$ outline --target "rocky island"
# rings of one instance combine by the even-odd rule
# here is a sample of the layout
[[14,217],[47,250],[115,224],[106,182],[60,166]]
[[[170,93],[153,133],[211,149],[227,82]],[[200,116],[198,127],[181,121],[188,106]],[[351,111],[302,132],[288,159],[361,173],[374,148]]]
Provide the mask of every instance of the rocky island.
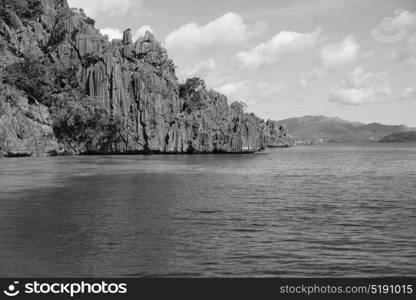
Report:
[[134,42],[130,29],[125,30],[123,39],[110,41],[95,28],[95,21],[87,16],[82,9],[71,9],[66,0],[4,0],[0,15],[0,57],[1,71],[0,94],[0,153],[10,152],[24,155],[63,154],[166,153],[233,153],[254,152],[264,149],[267,143],[273,143],[268,126],[261,118],[245,112],[243,103],[235,102],[229,105],[226,97],[216,91],[207,89],[203,80],[199,78],[191,78],[180,84],[175,73],[176,67],[159,41],[149,32]]

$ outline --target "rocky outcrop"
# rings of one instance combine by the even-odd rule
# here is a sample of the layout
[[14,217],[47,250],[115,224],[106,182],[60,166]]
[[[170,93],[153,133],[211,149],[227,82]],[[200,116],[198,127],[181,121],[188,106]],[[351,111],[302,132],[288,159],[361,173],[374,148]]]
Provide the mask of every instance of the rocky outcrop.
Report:
[[[0,24],[0,37],[6,45],[4,52],[5,65],[19,61],[29,52],[48,66],[70,66],[75,70],[80,94],[100,100],[110,119],[118,120],[120,128],[119,139],[110,143],[94,142],[87,148],[80,144],[76,150],[73,146],[70,152],[81,153],[147,152],[178,153],[233,152],[257,151],[265,148],[265,125],[263,121],[252,114],[237,111],[228,105],[226,97],[214,91],[209,91],[203,86],[182,94],[180,92],[181,86],[175,74],[175,66],[166,51],[150,32],[133,42],[130,28],[124,32],[122,40],[109,41],[94,28],[94,21],[78,9],[69,9],[66,0],[41,0],[41,13],[31,18],[19,17],[13,9],[7,10]],[[49,138],[48,147],[67,147],[60,137],[58,146],[56,139],[45,126],[39,133],[46,133]],[[2,119],[9,120],[13,112],[8,108],[3,111]],[[40,103],[30,105],[30,110],[46,110]],[[8,143],[1,147],[11,150],[18,148],[17,143]],[[34,148],[29,139],[24,141],[25,147]],[[57,106],[49,105],[49,111],[53,114]],[[6,135],[12,134],[10,130],[6,130]]]
[[292,136],[288,134],[288,130],[286,125],[283,123],[275,121],[269,120],[266,123],[266,128],[265,132],[266,140],[266,147],[292,146],[295,144],[295,140]]
[[33,155],[40,155],[48,153],[59,148],[58,143],[54,136],[50,114],[44,105],[30,105],[27,98],[18,91],[8,86],[1,85],[0,98],[0,152],[5,153],[9,151],[21,151],[29,153]]

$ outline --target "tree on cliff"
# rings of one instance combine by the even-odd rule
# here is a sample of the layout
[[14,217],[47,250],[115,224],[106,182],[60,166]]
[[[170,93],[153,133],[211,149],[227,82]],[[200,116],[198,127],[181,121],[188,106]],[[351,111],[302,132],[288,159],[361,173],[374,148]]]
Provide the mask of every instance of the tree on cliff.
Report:
[[246,107],[247,109],[247,104],[241,101],[236,101],[232,103],[231,106],[232,109],[239,114],[244,114],[245,112]]
[[28,55],[21,61],[11,64],[6,68],[4,77],[5,83],[12,85],[26,92],[32,102],[36,102],[41,103],[47,98],[49,90],[51,89],[51,85],[54,80],[50,71],[36,56]]
[[5,83],[12,85],[25,92],[32,102],[37,102],[49,107],[53,106],[56,96],[64,92],[72,90],[82,90],[77,74],[79,69],[75,66],[72,66],[59,63],[55,64],[47,63],[31,53],[27,53],[22,61],[19,61],[8,66],[5,70],[4,79]]
[[1,0],[0,5],[1,5],[0,9],[0,13],[2,18],[6,17],[6,10],[13,10],[20,17],[26,19],[37,19],[42,15],[43,11],[42,0]]
[[184,110],[190,113],[190,112],[202,109],[205,105],[204,100],[205,98],[202,92],[206,90],[205,80],[195,77],[186,80],[185,84],[180,84],[179,90],[179,94],[180,98],[184,99],[185,103],[184,104]]
[[75,151],[80,145],[83,149],[83,152],[87,153],[96,152],[97,150],[119,152],[118,145],[122,145],[126,150],[128,141],[124,134],[125,128],[121,119],[119,116],[110,116],[107,111],[104,102],[99,99],[82,95],[76,95],[73,93],[66,93],[55,103],[53,116],[54,133],[67,147],[71,148]]
[[[0,30],[0,44],[6,66],[5,83],[19,91],[23,98],[27,96],[32,107],[44,110],[49,117],[32,119],[46,130],[54,129],[54,134],[48,138],[61,142],[74,153],[89,153],[97,151],[153,151],[210,151],[214,148],[223,151],[238,151],[243,139],[249,140],[253,148],[261,149],[262,129],[253,116],[246,114],[240,118],[228,105],[226,97],[216,92],[207,90],[204,80],[197,77],[188,79],[184,84],[178,84],[174,67],[165,50],[153,36],[136,44],[110,44],[94,27],[94,21],[86,16],[82,10],[70,10],[65,0],[3,0],[9,6],[1,13],[7,17],[3,18],[10,30]],[[233,110],[244,113],[244,105],[234,105]],[[17,138],[22,145],[27,144],[24,138]],[[52,118],[53,124],[42,123]],[[10,118],[13,122],[13,111],[9,111]],[[11,132],[18,137],[18,131]]]
[[186,98],[191,97],[193,93],[197,92],[202,89],[206,89],[205,81],[203,79],[196,77],[194,77],[186,80],[185,84],[180,84],[179,91],[179,93],[181,98]]

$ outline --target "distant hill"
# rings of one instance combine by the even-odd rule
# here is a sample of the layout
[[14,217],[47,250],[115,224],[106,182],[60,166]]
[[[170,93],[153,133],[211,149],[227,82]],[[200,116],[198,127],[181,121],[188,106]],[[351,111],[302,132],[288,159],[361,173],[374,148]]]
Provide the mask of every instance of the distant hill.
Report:
[[340,119],[341,118],[333,118],[322,116],[306,116],[302,117],[286,119],[278,122],[284,123],[287,127],[288,133],[298,140],[322,140],[328,142],[365,142],[376,141],[390,134],[403,132],[407,132],[410,130],[407,126],[401,125],[385,125],[377,123],[365,124],[357,122],[352,122]]
[[409,131],[411,132],[406,132],[394,133],[384,137],[378,141],[381,142],[416,142],[416,131]]

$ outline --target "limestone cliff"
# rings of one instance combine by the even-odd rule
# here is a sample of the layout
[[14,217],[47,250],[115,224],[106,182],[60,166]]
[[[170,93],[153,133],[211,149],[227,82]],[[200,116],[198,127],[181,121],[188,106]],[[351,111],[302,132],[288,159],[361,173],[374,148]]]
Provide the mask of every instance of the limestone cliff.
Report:
[[[0,152],[22,150],[37,153],[43,153],[54,149],[68,153],[191,153],[256,151],[264,149],[266,141],[265,123],[257,117],[228,105],[226,97],[193,80],[180,84],[175,74],[175,66],[166,51],[149,31],[136,41],[132,40],[131,30],[126,29],[122,40],[110,41],[94,27],[94,21],[85,15],[83,11],[69,8],[66,0],[38,0],[16,1],[6,0],[7,5],[1,9],[0,32],[0,45],[3,83],[0,95]],[[7,101],[8,95],[13,91],[18,94],[19,101]]]
[[44,106],[38,105],[30,105],[27,98],[18,91],[11,87],[0,85],[0,99],[4,99],[0,103],[0,144],[5,150],[22,151],[26,151],[30,150],[30,153],[45,153],[58,149],[58,144],[54,136],[50,115],[48,111]]
[[290,146],[294,146],[295,142],[295,140],[292,136],[288,134],[288,130],[286,124],[280,122],[269,120],[267,120],[265,128],[265,132],[266,140],[265,142],[267,147]]

